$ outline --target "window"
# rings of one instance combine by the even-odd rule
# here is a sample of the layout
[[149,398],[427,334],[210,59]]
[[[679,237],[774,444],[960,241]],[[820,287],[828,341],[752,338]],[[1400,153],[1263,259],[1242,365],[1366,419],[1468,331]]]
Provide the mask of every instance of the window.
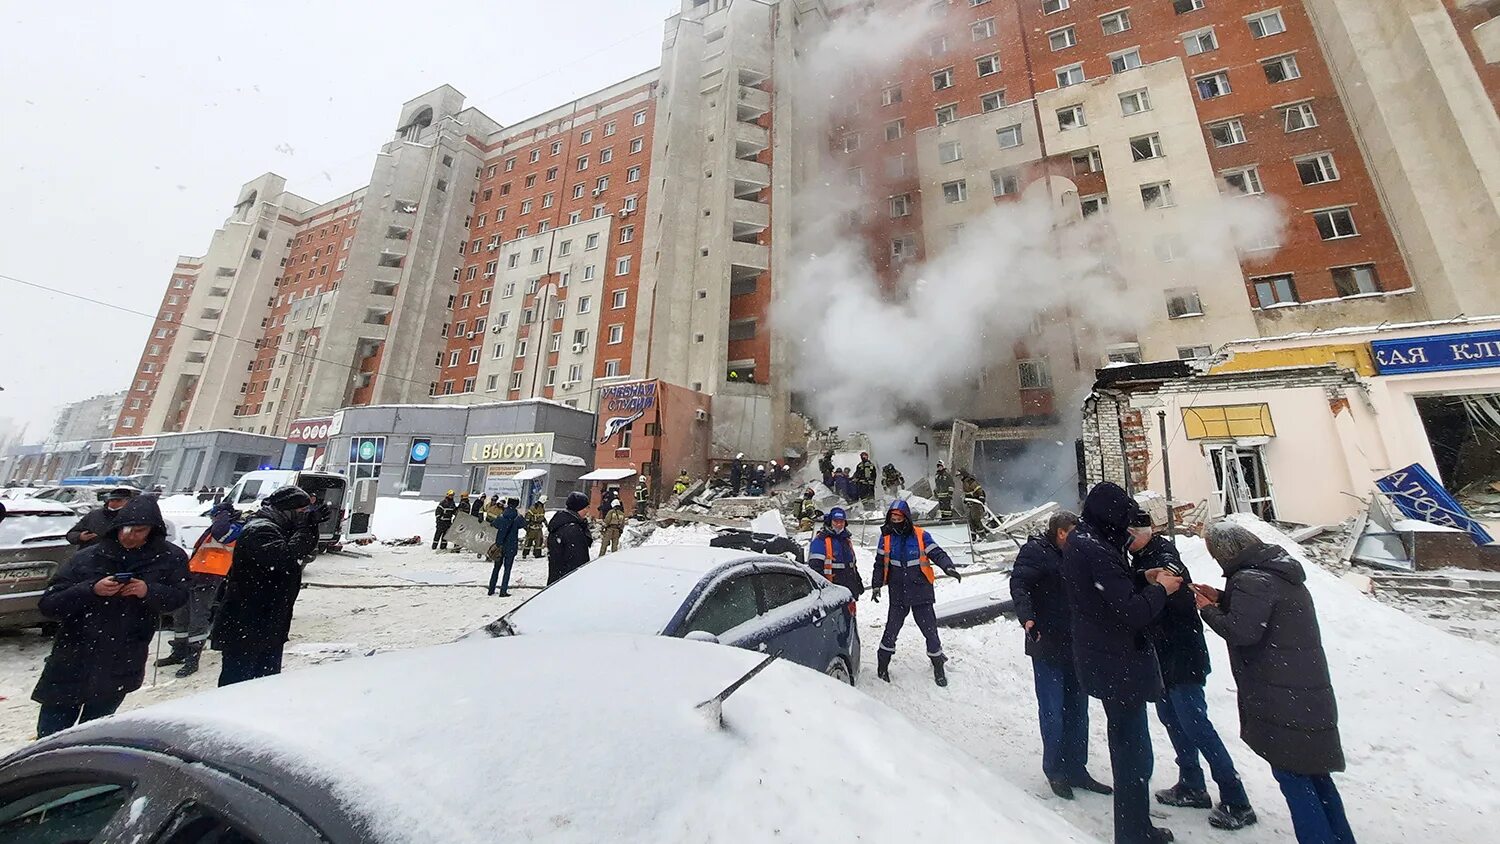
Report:
[[948,53],[948,44],[946,36],[941,36],[929,42],[928,49],[929,55],[933,57],[937,57]]
[[[130,800],[132,792],[130,787],[98,781],[80,782],[58,785],[54,780],[37,785],[35,780],[20,786],[19,793],[0,806],[0,828],[7,840],[44,841],[88,841],[100,836],[110,821]],[[122,421],[127,428],[134,425],[135,417],[128,417]]]
[[1073,154],[1072,160],[1075,177],[1102,171],[1102,160],[1097,148],[1091,148]]
[[592,142],[593,138],[593,130],[584,130],[580,136],[580,144],[588,144]]
[[616,345],[623,342],[623,324],[617,324],[609,326],[608,343],[611,345]]
[[634,113],[632,122],[634,126],[642,126],[646,121],[646,110],[641,110]]
[[591,306],[592,300],[590,296],[582,296],[578,301],[576,309],[576,313],[581,314],[586,314],[591,312]]
[[948,68],[932,74],[932,86],[934,91],[939,91],[954,87],[953,70]]
[[1112,35],[1131,29],[1131,22],[1128,10],[1122,10],[1105,15],[1100,18],[1101,26],[1104,35]]
[[519,253],[511,253],[507,258],[507,268],[516,268],[519,263]]
[[1073,85],[1079,84],[1085,81],[1085,77],[1082,64],[1081,63],[1058,69],[1055,72],[1058,87],[1067,87]]
[[993,195],[997,197],[1018,194],[1019,190],[1018,176],[1014,172],[1002,171],[992,171],[991,175],[992,181]]
[[1257,39],[1263,38],[1282,33],[1287,30],[1279,9],[1250,16],[1246,19],[1252,36]]
[[598,232],[588,234],[585,239],[585,250],[593,250],[599,247],[600,237]]
[[1056,115],[1060,131],[1066,131],[1086,125],[1083,107],[1082,105],[1073,105],[1057,111]]
[[1294,56],[1288,55],[1261,62],[1268,83],[1275,84],[1294,79],[1300,78],[1300,70]]
[[519,372],[514,372],[511,376],[509,384],[509,389],[513,391],[521,390],[523,373]]
[[890,197],[890,216],[894,218],[909,216],[911,212],[911,202],[909,194],[903,194]]
[[635,166],[627,169],[627,183],[633,183],[641,180],[642,170],[641,166]]
[[537,163],[541,156],[540,149],[532,149],[529,154],[529,163]]
[[945,164],[960,161],[963,157],[961,143],[958,141],[947,141],[939,144],[939,156],[940,162]]
[[635,227],[631,225],[629,226],[623,226],[620,231],[620,235],[619,242],[623,244],[632,242],[634,238]]
[[1205,0],[1173,0],[1174,11],[1178,14],[1184,14],[1193,11],[1203,9]]
[[944,183],[942,187],[945,202],[952,204],[966,201],[967,197],[967,189],[966,180],[961,179]]
[[1367,264],[1332,269],[1332,275],[1338,295],[1342,297],[1377,293],[1381,291],[1374,265]]
[[457,350],[450,352],[448,365],[451,367],[459,364],[460,354]]
[[915,239],[913,235],[902,235],[891,240],[890,245],[890,251],[892,259],[899,262],[915,255]]
[[612,295],[612,301],[611,305],[612,309],[622,309],[626,307],[628,296],[628,291],[624,290],[616,290]]
[[480,292],[479,305],[487,305],[491,300],[492,289],[485,289]]
[[976,59],[976,64],[977,76],[982,77],[989,76],[1000,72],[1000,64],[998,55],[990,55]]
[[1132,48],[1125,51],[1111,55],[1112,73],[1120,73],[1141,67],[1142,63],[1139,48]]
[[527,356],[528,346],[528,341],[525,339],[519,339],[517,343],[515,355],[516,358],[523,358]]
[[492,374],[487,376],[486,385],[486,392],[493,392],[497,390],[498,386],[498,374]]
[[758,606],[752,576],[742,576],[729,581],[717,587],[700,605],[687,625],[688,630],[718,636],[755,618],[758,614]]
[[559,155],[562,150],[562,141],[555,141],[551,144],[550,151],[551,155]]
[[576,161],[576,170],[580,172],[587,170],[589,165],[589,156],[585,155],[586,156],[580,156]]
[[1163,153],[1158,133],[1131,139],[1129,143],[1132,153],[1133,161],[1141,161],[1163,157]]
[[631,256],[623,256],[617,259],[616,276],[624,276],[629,274],[631,269]]
[[1073,26],[1067,26],[1048,33],[1049,46],[1052,51],[1059,51],[1076,45],[1076,33]]
[[860,135],[857,133],[852,133],[844,136],[842,144],[844,153],[851,153],[860,149]]
[[1263,308],[1281,304],[1294,303],[1298,301],[1296,295],[1293,277],[1291,273],[1252,279],[1253,288],[1255,292],[1257,307]]
[[987,113],[1004,108],[1006,104],[1004,91],[999,91],[982,95],[981,100],[981,111]]
[[1000,148],[1014,148],[1022,145],[1022,128],[1021,124],[1014,124],[997,130],[997,138]]
[[1300,103],[1284,108],[1284,132],[1290,133],[1316,127],[1318,123],[1314,112],[1311,103]]
[[1181,38],[1187,56],[1193,56],[1217,50],[1219,46],[1213,28],[1208,28],[1188,33],[1184,33]]
[[1357,236],[1358,232],[1352,217],[1351,208],[1344,207],[1315,212],[1313,216],[1322,240],[1332,240]]
[[1125,343],[1106,348],[1106,361],[1113,363],[1138,363],[1142,361],[1139,343]]
[[1332,155],[1328,153],[1323,153],[1317,155],[1295,160],[1296,167],[1302,184],[1307,185],[1314,185],[1338,180],[1339,176]]
[[595,265],[588,265],[584,267],[583,277],[583,281],[587,282],[594,279],[596,271]]
[[1177,347],[1177,352],[1179,360],[1185,360],[1204,359],[1212,356],[1212,347],[1208,345],[1196,345],[1192,346],[1187,346]]
[[620,360],[610,360],[605,362],[605,369],[604,371],[605,377],[615,377],[619,375],[620,367]]
[[644,139],[642,138],[635,138],[630,141],[630,154],[636,154],[643,151]]
[[501,342],[496,344],[495,344],[492,350],[492,359],[500,359],[504,356],[505,344]]
[[604,136],[608,137],[616,134],[617,124],[615,121],[611,121],[604,124],[603,131]]
[[943,126],[955,122],[958,118],[958,110],[956,104],[949,104],[936,109],[935,115],[936,125]]
[[554,193],[548,193],[543,195],[542,200],[542,208],[546,209],[552,207],[554,203]]
[[1148,91],[1144,88],[1119,95],[1122,115],[1128,116],[1151,110],[1151,104]]
[[1194,80],[1200,99],[1206,100],[1224,96],[1232,92],[1227,72],[1222,71],[1199,77]]
[[581,375],[582,369],[580,364],[573,364],[569,366],[567,380],[564,386],[575,384],[581,380]]
[[1243,195],[1256,195],[1264,193],[1257,167],[1252,166],[1223,172],[1223,177],[1225,184],[1231,192]]
[[599,194],[608,189],[610,182],[609,176],[601,176],[596,180],[595,195]]
[[1203,312],[1197,289],[1192,287],[1170,289],[1165,291],[1167,313],[1170,319],[1201,316]]
[[562,334],[560,333],[553,333],[550,338],[550,342],[549,351],[555,353],[561,351],[562,338]]
[[1215,147],[1225,147],[1245,143],[1246,137],[1242,122],[1238,118],[1209,124],[1208,129],[1210,137]]
[[479,363],[481,351],[481,347],[472,347],[469,351],[468,364],[475,364]]
[[1160,182],[1140,186],[1140,192],[1144,207],[1148,209],[1173,207],[1174,206],[1170,182]]
[[1070,0],[1043,0],[1042,4],[1043,14],[1053,14],[1070,8]]
[[994,17],[980,20],[972,24],[970,28],[971,35],[971,39],[976,42],[992,38],[996,35],[996,25]]
[[519,212],[523,215],[531,213],[533,205],[533,200],[527,199],[523,201]]
[[904,135],[904,120],[898,120],[887,123],[884,128],[885,138],[888,142],[898,139]]
[[1052,382],[1047,361],[1043,359],[1018,360],[1017,365],[1018,380],[1020,389],[1051,389]]

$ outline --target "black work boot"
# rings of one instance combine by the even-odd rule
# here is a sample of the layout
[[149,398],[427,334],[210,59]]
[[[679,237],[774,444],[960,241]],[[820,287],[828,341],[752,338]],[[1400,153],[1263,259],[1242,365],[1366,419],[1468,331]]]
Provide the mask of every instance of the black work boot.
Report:
[[1208,819],[1209,824],[1216,828],[1226,830],[1237,830],[1257,823],[1258,819],[1253,809],[1248,804],[1240,805],[1233,805],[1221,802],[1215,809],[1210,812]]
[[184,678],[190,676],[199,670],[199,665],[203,644],[188,645],[181,666],[173,675],[178,678]]
[[889,667],[892,655],[892,652],[884,650],[878,650],[877,676],[881,679],[889,683],[891,680],[889,672]]
[[1213,802],[1206,789],[1193,789],[1179,783],[1168,789],[1160,790],[1155,793],[1155,799],[1161,804],[1170,806],[1201,809],[1213,809]]
[[946,687],[948,684],[944,667],[947,657],[939,655],[930,657],[933,667],[935,683],[940,687]]
[[154,663],[158,667],[164,667],[181,664],[185,661],[188,649],[187,640],[179,640],[175,638],[169,641],[170,647],[170,654],[159,659]]

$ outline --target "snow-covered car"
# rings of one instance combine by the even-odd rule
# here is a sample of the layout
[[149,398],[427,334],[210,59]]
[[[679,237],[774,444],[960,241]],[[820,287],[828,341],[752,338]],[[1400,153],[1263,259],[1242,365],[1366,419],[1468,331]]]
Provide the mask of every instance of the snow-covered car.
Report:
[[44,500],[66,505],[80,515],[101,506],[101,496],[112,490],[120,488],[120,484],[70,484],[36,489],[30,497],[35,499]]
[[728,549],[694,546],[645,546],[607,554],[569,574],[483,629],[480,634],[503,636],[541,634],[624,633],[690,638],[773,654],[853,684],[858,676],[860,651],[853,596],[848,590],[782,558]]
[[24,627],[43,624],[45,620],[37,609],[39,598],[56,569],[71,557],[75,549],[66,539],[66,534],[78,521],[79,515],[65,504],[41,499],[21,498],[5,502],[6,515],[0,522],[0,628]]
[[341,662],[223,688],[80,725],[33,744],[0,763],[0,841],[266,842],[270,844],[540,841],[557,842],[851,841],[932,842],[1001,841],[1028,844],[1095,841],[1020,790],[864,693],[775,660],[718,703],[704,707],[763,662],[758,654],[663,637],[594,635],[474,640]]

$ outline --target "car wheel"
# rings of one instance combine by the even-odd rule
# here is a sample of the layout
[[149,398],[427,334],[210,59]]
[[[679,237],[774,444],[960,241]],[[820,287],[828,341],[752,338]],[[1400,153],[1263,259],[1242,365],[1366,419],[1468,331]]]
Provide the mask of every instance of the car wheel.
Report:
[[850,685],[854,685],[853,679],[846,659],[842,656],[837,656],[824,672],[830,677],[844,684]]

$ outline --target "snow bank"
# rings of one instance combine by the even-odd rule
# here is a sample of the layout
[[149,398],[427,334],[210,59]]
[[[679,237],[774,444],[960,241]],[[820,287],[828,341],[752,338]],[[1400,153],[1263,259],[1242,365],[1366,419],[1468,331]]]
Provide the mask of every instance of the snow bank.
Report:
[[434,528],[434,517],[437,501],[395,497],[378,497],[371,523],[371,531],[378,539],[397,539],[418,536],[430,538]]

